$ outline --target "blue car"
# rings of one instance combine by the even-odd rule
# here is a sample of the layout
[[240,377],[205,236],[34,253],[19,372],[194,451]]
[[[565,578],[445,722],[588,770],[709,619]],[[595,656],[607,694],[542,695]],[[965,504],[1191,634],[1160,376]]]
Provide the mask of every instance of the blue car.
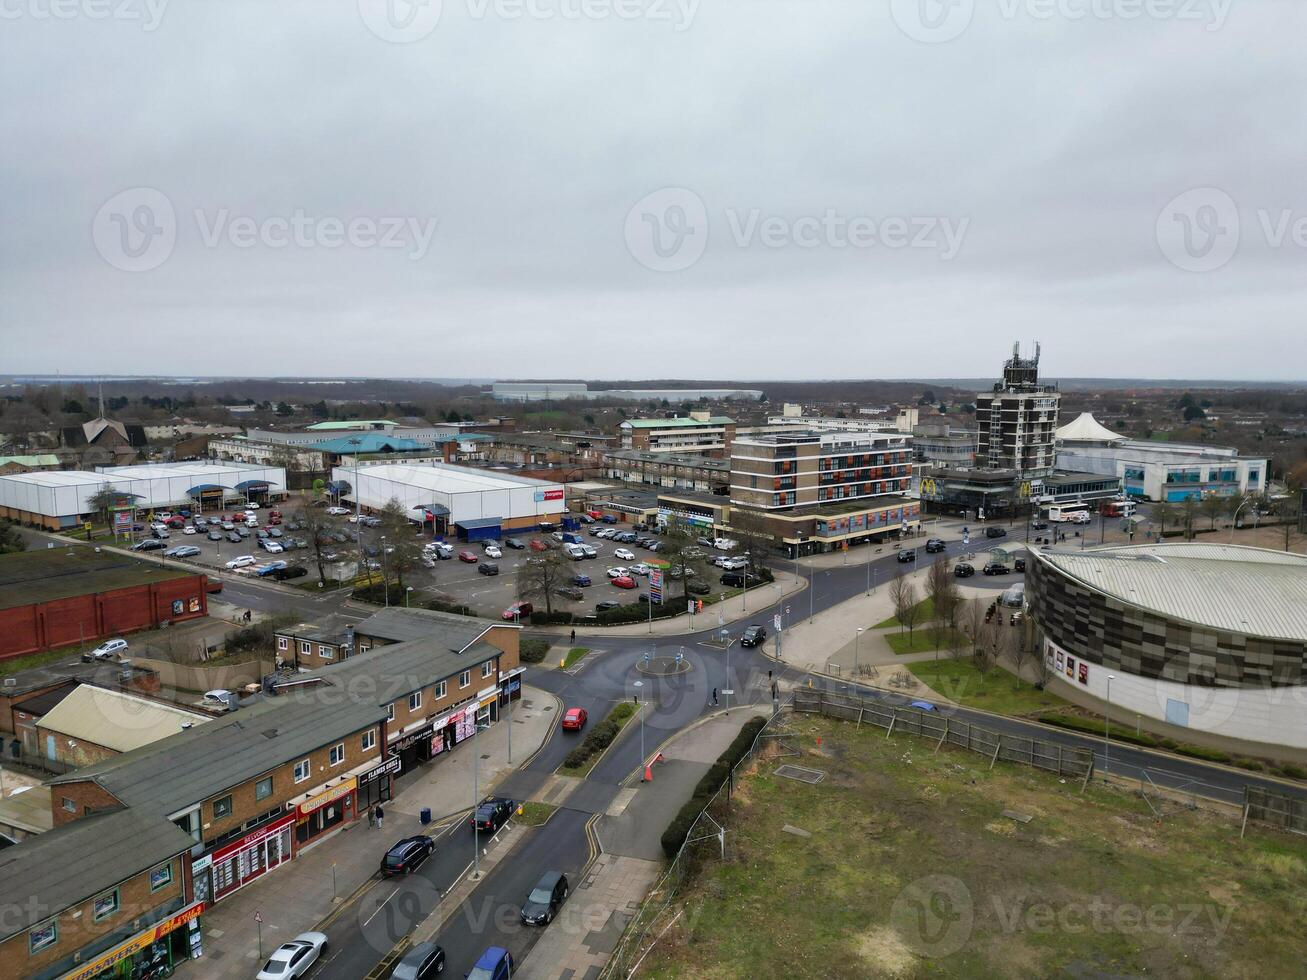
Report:
[[492,946],[485,950],[470,973],[467,974],[467,980],[509,980],[514,971],[514,963],[510,953],[505,948]]
[[590,576],[583,574],[574,575],[572,581],[574,586],[587,587],[592,586],[592,582]]
[[288,567],[286,561],[274,561],[261,566],[256,569],[256,575],[260,577],[264,577],[271,575],[279,569],[284,569]]
[[936,711],[936,706],[929,702],[918,700],[910,701],[910,706],[917,708],[924,711]]

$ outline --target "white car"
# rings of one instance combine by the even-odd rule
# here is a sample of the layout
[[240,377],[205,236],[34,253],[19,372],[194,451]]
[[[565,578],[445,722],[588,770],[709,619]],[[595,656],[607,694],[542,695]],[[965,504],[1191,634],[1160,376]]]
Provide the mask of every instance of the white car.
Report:
[[728,570],[737,570],[745,568],[748,563],[747,559],[740,557],[726,559],[719,563],[722,568]]
[[624,567],[614,567],[606,569],[606,574],[609,579],[614,579],[622,577],[626,577],[630,575],[630,570]]
[[260,508],[261,504],[256,501],[252,501],[247,504],[246,511],[251,511]]
[[258,527],[259,523],[257,516],[251,514],[246,517],[244,523],[246,527]]
[[579,546],[587,559],[591,559],[597,557],[598,553],[598,549],[588,544],[583,544]]
[[646,576],[650,574],[651,570],[651,566],[645,563],[641,562],[630,567],[629,570],[633,574],[641,576]]
[[321,957],[327,946],[327,937],[321,932],[305,932],[277,948],[257,976],[257,980],[290,980],[304,976],[308,971]]
[[284,547],[276,541],[269,540],[264,543],[264,550],[271,554],[278,554],[284,552]]
[[617,548],[614,552],[615,557],[621,560],[635,560],[635,554],[630,549],[624,548]]
[[225,567],[232,570],[241,568],[256,564],[256,559],[250,555],[243,555],[230,560],[226,563]]
[[614,528],[606,528],[596,533],[595,538],[606,539],[611,538],[618,530]]
[[326,509],[326,514],[333,516],[343,516],[349,514],[350,512],[347,508],[338,506],[331,506]]
[[503,554],[499,547],[494,545],[490,545],[485,548],[484,553],[487,558],[499,559],[503,557]]
[[713,548],[720,550],[730,550],[738,546],[738,542],[732,539],[726,538],[718,538],[713,540]]
[[126,652],[128,648],[128,644],[126,640],[119,638],[115,638],[106,641],[91,652],[91,656],[97,660],[110,660]]
[[198,533],[196,528],[192,525],[188,525],[183,528],[183,535],[192,535]]

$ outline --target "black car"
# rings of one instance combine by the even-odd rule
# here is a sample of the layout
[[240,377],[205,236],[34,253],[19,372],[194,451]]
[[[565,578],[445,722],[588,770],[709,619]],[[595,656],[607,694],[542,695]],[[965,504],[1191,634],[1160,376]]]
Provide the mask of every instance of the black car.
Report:
[[933,553],[944,552],[947,546],[943,540],[931,538],[926,542],[925,549],[927,553]]
[[710,595],[711,589],[707,582],[692,582],[688,583],[687,591],[693,595]]
[[267,529],[260,528],[255,531],[255,535],[257,539],[264,540],[269,539],[269,533]]
[[444,972],[445,966],[445,953],[439,945],[430,941],[414,944],[395,966],[389,976],[391,980],[429,980]]
[[419,835],[400,840],[391,847],[381,861],[380,869],[383,876],[406,874],[415,870],[430,856],[434,849],[434,838],[424,835]]
[[233,532],[242,540],[250,538],[250,532],[248,528],[243,526],[241,527],[236,527]]
[[722,585],[735,588],[742,588],[746,585],[744,575],[738,572],[726,572],[720,576],[719,580]]
[[476,809],[470,821],[470,825],[480,831],[492,833],[498,830],[512,815],[515,808],[515,802],[509,798],[499,797],[486,797]]
[[217,530],[209,530],[206,536],[210,541],[219,541],[223,540],[224,536],[222,532]]
[[243,536],[237,531],[234,530],[226,533],[226,539],[232,543],[239,544],[248,536],[248,533]]
[[527,546],[520,540],[513,537],[506,537],[503,542],[506,547],[516,550],[524,550]]
[[986,538],[998,538],[1005,537],[1007,533],[1005,528],[994,526],[986,528]]
[[560,588],[557,593],[560,596],[575,601],[580,601],[584,599],[585,594],[579,587],[568,587]]
[[898,552],[897,557],[897,562],[904,563],[914,562],[916,558],[916,554],[915,549],[906,549]]
[[483,575],[496,576],[499,574],[499,566],[491,562],[480,562],[478,565],[478,572]]
[[548,925],[569,893],[568,879],[564,873],[549,870],[541,878],[528,896],[521,910],[521,921],[527,925]]
[[1009,571],[1006,565],[998,562],[989,562],[982,569],[984,575],[990,576],[995,575],[1005,575]]
[[133,545],[131,551],[142,551],[159,550],[166,547],[164,543],[160,540],[151,538],[143,540]]
[[621,608],[622,603],[616,600],[613,600],[603,600],[596,604],[596,612],[601,613],[613,609]]
[[271,537],[275,538],[279,538],[283,536],[283,533],[281,529],[277,527],[272,527],[267,530],[267,534]]
[[975,570],[972,565],[965,563],[959,563],[953,567],[955,577],[961,578],[974,576]]
[[1019,572],[1025,572],[1026,568],[1026,559],[1023,557],[1014,558],[1014,571]]
[[291,566],[289,567],[276,569],[273,573],[273,577],[278,580],[284,580],[297,578],[306,576],[308,572],[307,568],[303,566]]
[[754,624],[747,627],[741,637],[740,643],[742,647],[755,647],[761,645],[767,635],[765,628],[760,625]]
[[1049,526],[1046,521],[1039,520],[1031,522],[1030,527],[1033,530],[1046,530]]

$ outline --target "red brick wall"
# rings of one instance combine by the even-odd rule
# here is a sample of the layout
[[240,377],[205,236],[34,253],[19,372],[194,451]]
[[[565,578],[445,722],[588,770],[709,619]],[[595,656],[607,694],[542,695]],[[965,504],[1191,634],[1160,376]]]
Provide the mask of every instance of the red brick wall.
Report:
[[[86,815],[87,806],[94,812],[99,810],[121,807],[120,801],[105,789],[88,779],[67,784],[51,786],[51,806],[54,826],[57,827]],[[74,806],[71,811],[62,804],[64,799],[70,800]]]

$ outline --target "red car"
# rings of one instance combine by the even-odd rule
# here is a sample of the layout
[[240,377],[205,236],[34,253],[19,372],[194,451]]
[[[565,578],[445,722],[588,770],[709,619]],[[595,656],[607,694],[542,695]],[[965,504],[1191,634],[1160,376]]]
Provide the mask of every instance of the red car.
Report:
[[611,584],[617,588],[626,589],[636,589],[636,582],[631,576],[620,576],[611,580]]
[[601,520],[603,516],[603,512],[596,510],[590,510],[585,512],[588,516],[597,521]]
[[533,611],[533,604],[529,602],[515,602],[502,612],[502,619],[510,622],[516,619],[524,619],[530,616]]
[[278,513],[274,511],[267,517],[266,524],[269,526],[280,525],[282,522],[282,518]]
[[573,731],[580,730],[586,723],[588,716],[586,709],[579,707],[572,707],[567,709],[562,719],[561,727],[565,730],[569,730]]
[[470,550],[464,550],[459,552],[458,559],[463,562],[475,564],[479,562],[479,556]]
[[541,552],[548,550],[548,546],[545,543],[538,539],[532,539],[529,544],[530,549],[534,551]]

